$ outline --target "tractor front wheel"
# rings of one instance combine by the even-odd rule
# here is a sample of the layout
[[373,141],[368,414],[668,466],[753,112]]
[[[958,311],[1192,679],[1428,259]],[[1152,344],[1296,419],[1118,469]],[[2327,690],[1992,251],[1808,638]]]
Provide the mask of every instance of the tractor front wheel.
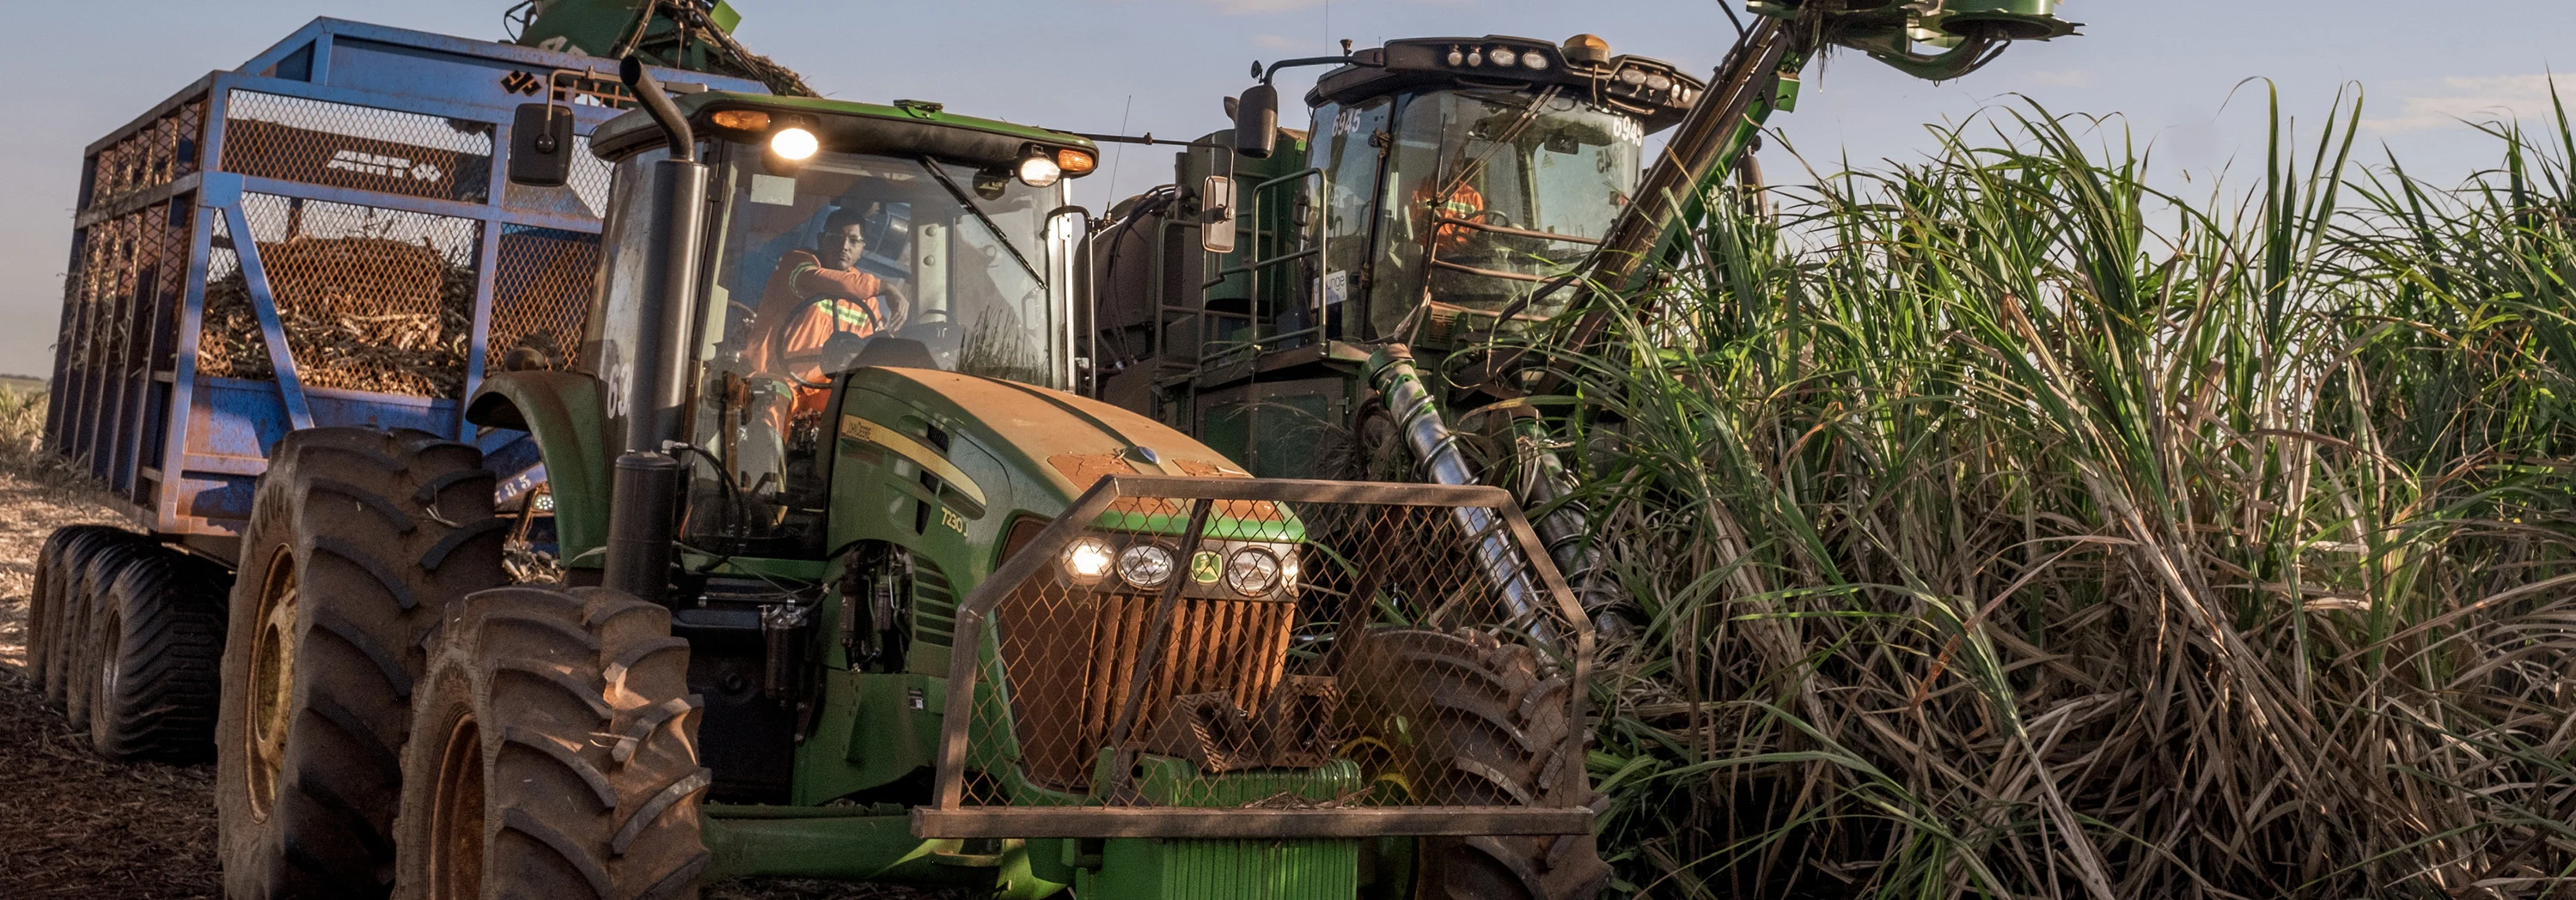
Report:
[[404,900],[482,900],[505,897],[553,900],[668,900],[697,897],[696,881],[712,860],[701,838],[698,807],[711,776],[698,762],[695,741],[700,700],[687,690],[688,644],[670,633],[669,610],[609,589],[516,587],[481,592],[451,606],[426,674],[405,759],[398,896]]
[[390,890],[395,859],[391,828],[400,794],[400,751],[408,737],[415,681],[423,668],[423,642],[450,600],[506,582],[501,559],[507,521],[493,514],[494,480],[475,448],[423,432],[321,427],[291,433],[278,445],[258,486],[232,597],[223,659],[216,745],[219,842],[228,897],[270,900],[384,897]]

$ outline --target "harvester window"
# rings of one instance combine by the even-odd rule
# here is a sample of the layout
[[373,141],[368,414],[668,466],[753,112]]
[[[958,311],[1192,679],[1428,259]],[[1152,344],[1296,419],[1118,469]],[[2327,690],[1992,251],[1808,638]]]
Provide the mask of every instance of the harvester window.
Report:
[[1370,251],[1368,244],[1372,213],[1372,200],[1379,183],[1384,135],[1388,127],[1393,102],[1382,96],[1345,107],[1330,105],[1316,110],[1317,122],[1332,121],[1331,130],[1312,143],[1312,165],[1326,171],[1325,246],[1324,272],[1321,281],[1326,320],[1336,329],[1334,334],[1357,330],[1357,323],[1345,317],[1353,305],[1346,302],[1360,283]]
[[[1586,255],[1630,200],[1623,191],[1637,179],[1644,130],[1635,120],[1567,92],[1435,91],[1410,97],[1396,118],[1389,171],[1380,192],[1382,240],[1370,321],[1381,335],[1401,326],[1426,299],[1441,309],[1498,312],[1512,307]],[[1520,315],[1551,316],[1556,309],[1522,308]]]

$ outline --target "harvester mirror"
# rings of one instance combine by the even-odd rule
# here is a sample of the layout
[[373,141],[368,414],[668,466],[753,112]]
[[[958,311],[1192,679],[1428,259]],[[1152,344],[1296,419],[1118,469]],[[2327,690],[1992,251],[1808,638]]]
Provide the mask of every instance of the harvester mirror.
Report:
[[1276,88],[1266,83],[1248,88],[1238,100],[1235,145],[1241,156],[1254,159],[1268,159],[1276,149],[1278,114]]
[[532,103],[519,106],[514,119],[507,174],[511,183],[533,187],[562,187],[567,183],[571,170],[575,120],[571,109],[547,103]]
[[1232,179],[1224,176],[1209,176],[1204,181],[1200,193],[1200,200],[1203,249],[1211,253],[1232,253],[1236,247],[1236,185]]

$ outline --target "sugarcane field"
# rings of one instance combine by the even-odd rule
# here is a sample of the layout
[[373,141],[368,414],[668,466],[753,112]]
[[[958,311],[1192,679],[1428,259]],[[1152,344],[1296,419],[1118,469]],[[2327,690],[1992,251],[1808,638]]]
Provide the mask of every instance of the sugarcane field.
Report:
[[2390,1],[1830,0],[1234,0],[854,5],[812,0],[248,0],[225,4],[67,4],[20,10],[1,219],[0,461],[0,893],[7,900],[1860,900],[2540,900],[2576,896],[2576,85],[2554,74],[2576,30],[2564,0],[2499,0],[2469,13]]

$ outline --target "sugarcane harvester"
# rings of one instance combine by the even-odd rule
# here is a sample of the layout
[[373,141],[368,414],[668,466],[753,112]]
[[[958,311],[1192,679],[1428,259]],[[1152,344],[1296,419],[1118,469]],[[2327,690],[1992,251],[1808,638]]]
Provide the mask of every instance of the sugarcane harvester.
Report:
[[[2076,26],[2055,17],[2055,0],[1752,0],[1752,22],[1708,82],[1656,60],[1615,54],[1592,34],[1557,43],[1502,36],[1408,39],[1334,56],[1254,64],[1258,84],[1226,102],[1237,127],[1208,135],[1178,155],[1176,183],[1121,202],[1090,247],[1099,296],[1089,356],[1098,396],[1190,432],[1264,476],[1410,478],[1447,485],[1490,483],[1511,486],[1596,625],[1612,636],[1637,626],[1605,570],[1540,401],[1561,389],[1542,361],[1495,347],[1547,326],[1585,347],[1601,339],[1608,321],[1595,298],[1641,296],[1677,275],[1674,263],[1714,208],[1760,180],[1753,156],[1769,116],[1795,107],[1803,70],[1830,49],[1855,50],[1916,77],[1946,81],[1991,63],[2011,42],[2070,36]],[[1311,128],[1280,130],[1274,76],[1285,67],[1330,66],[1307,95]],[[1664,150],[1645,165],[1645,137],[1670,129]]]
[[[196,254],[230,253],[273,365],[273,381],[199,374],[211,279],[158,293],[153,274],[76,284],[77,335],[100,297],[146,308],[141,366],[176,364],[166,381],[284,408],[263,418],[212,407],[229,429],[196,425],[183,400],[133,404],[180,449],[139,462],[137,496],[200,516],[59,533],[39,558],[38,650],[115,756],[212,749],[225,891],[230,898],[675,898],[717,877],[767,875],[974,887],[1000,897],[1173,898],[1582,898],[1605,884],[1581,742],[1592,631],[1509,493],[1492,487],[1267,479],[1173,427],[1078,394],[1082,213],[1068,184],[1097,168],[1097,144],[1072,133],[962,116],[926,100],[874,104],[817,99],[731,43],[728,8],[696,0],[537,0],[507,47],[325,20],[239,73],[217,73],[193,138],[178,111],[141,127],[183,163],[102,163],[105,197],[144,176],[142,225],[195,223]],[[508,306],[477,301],[470,387],[446,397],[388,398],[298,383],[312,304],[356,305],[427,245],[385,237],[439,213],[524,282],[587,285],[576,313],[483,358]],[[437,84],[466,94],[406,113],[406,96],[362,88]],[[226,109],[257,91],[300,119],[236,121]],[[592,251],[517,260],[529,234]],[[112,418],[58,395],[68,421]],[[256,444],[198,453],[200,442],[242,435]]]

